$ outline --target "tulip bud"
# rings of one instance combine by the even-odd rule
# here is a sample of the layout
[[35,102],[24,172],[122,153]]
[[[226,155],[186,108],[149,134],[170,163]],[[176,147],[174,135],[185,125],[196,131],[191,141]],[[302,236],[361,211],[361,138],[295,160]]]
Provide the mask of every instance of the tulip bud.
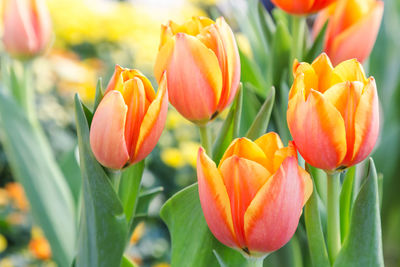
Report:
[[202,148],[199,149],[197,165],[198,182],[200,201],[206,221],[211,231],[220,242],[230,247],[238,249],[248,256],[258,257],[279,249],[289,241],[295,232],[303,207],[313,190],[311,178],[305,170],[298,166],[296,148],[290,143],[288,147],[284,147],[277,133],[268,133],[253,142],[245,138],[235,139],[226,151],[218,166],[207,156]]
[[372,150],[377,140],[379,129],[379,108],[376,84],[373,77],[366,78],[362,65],[355,59],[345,61],[333,68],[327,54],[321,54],[312,64],[295,62],[293,67],[294,77],[294,82],[289,94],[289,101],[287,113],[287,119],[289,128],[297,148],[305,161],[314,166],[328,171],[339,170],[355,165],[366,158]]
[[160,80],[166,70],[170,102],[185,118],[199,124],[206,123],[227,107],[233,100],[237,92],[240,78],[240,61],[237,46],[231,29],[222,17],[218,18],[215,22],[205,17],[195,17],[181,26],[171,21],[166,25],[162,25],[161,41],[154,69],[156,79]]
[[314,13],[318,11],[323,9],[332,3],[336,1],[337,0],[271,0],[274,4],[288,13],[293,14],[302,15]]
[[104,166],[114,169],[118,169],[122,168],[126,165],[136,163],[145,158],[154,148],[161,134],[165,124],[168,106],[168,96],[166,84],[166,76],[164,75],[160,82],[159,90],[155,93],[149,80],[141,73],[137,70],[124,69],[117,65],[113,76],[108,86],[104,97],[101,101],[94,115],[91,126],[90,133],[90,142],[92,150],[97,160]]
[[6,51],[13,56],[19,58],[29,58],[44,52],[50,43],[52,34],[52,29],[50,16],[44,1],[42,0],[4,0],[4,12],[3,17],[4,33],[3,40]]
[[339,0],[339,1],[321,12],[318,16],[314,25],[314,35],[318,33],[326,21],[329,19],[324,46],[324,50],[328,55],[334,64],[338,64],[345,60],[355,58],[362,62],[367,58],[371,52],[378,34],[383,14],[384,6],[383,1],[369,0]]

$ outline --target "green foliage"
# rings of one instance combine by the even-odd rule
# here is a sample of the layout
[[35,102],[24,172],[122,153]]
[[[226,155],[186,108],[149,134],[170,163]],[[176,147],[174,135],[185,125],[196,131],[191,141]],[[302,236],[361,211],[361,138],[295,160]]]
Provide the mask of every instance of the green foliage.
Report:
[[369,167],[367,176],[354,203],[351,216],[351,222],[348,236],[345,238],[343,246],[333,265],[339,267],[354,266],[384,266],[382,249],[381,228],[379,202],[379,197],[376,168],[371,157],[369,163]]
[[23,185],[26,194],[29,200],[33,216],[36,222],[43,230],[51,246],[54,260],[61,266],[69,266],[73,258],[76,233],[75,224],[75,214],[72,195],[66,182],[55,160],[51,149],[38,125],[31,123],[27,116],[14,100],[4,94],[3,90],[0,91],[0,114],[3,138],[2,143],[16,179]]
[[[347,236],[348,230],[349,229],[351,209],[353,200],[353,183],[354,185],[356,167],[354,166],[347,170],[345,175],[344,180],[341,191],[340,198],[340,215],[341,233],[341,237]],[[344,241],[343,238],[342,237],[342,242]]]
[[76,117],[82,179],[82,183],[83,197],[79,231],[78,250],[76,261],[76,267],[98,266],[101,267],[119,266],[122,258],[126,242],[126,238],[128,230],[123,207],[110,181],[103,168],[95,159],[91,151],[89,139],[89,126],[81,103],[77,95],[75,98],[75,107]]

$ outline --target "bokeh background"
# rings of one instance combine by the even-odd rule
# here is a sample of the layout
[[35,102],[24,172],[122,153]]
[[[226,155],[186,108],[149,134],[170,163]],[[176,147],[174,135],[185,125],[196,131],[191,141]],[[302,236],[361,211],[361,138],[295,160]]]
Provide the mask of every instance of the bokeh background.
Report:
[[[91,106],[98,77],[103,77],[103,83],[107,83],[112,74],[115,64],[130,68],[138,68],[155,83],[152,70],[159,42],[160,25],[170,19],[179,22],[196,15],[205,15],[214,18],[223,13],[237,33],[236,37],[241,50],[252,58],[251,50],[246,35],[240,32],[240,23],[230,10],[231,2],[240,2],[246,0],[132,0],[128,1],[94,0],[47,0],[52,19],[55,34],[52,48],[46,55],[35,61],[37,100],[38,113],[61,167],[65,172],[76,170],[76,138],[73,108],[73,96],[77,91],[85,103]],[[369,74],[375,76],[381,100],[382,119],[383,123],[379,142],[373,156],[383,177],[382,190],[382,225],[386,266],[400,266],[400,68],[400,0],[385,0],[385,13],[380,33],[372,55],[366,66]],[[166,127],[157,147],[149,157],[143,180],[143,186],[149,188],[162,187],[163,191],[151,203],[150,216],[138,224],[132,236],[128,255],[141,266],[168,266],[170,243],[168,232],[158,215],[161,205],[173,194],[196,180],[195,166],[199,140],[197,129],[170,107]],[[42,231],[33,223],[22,187],[13,178],[6,158],[0,145],[0,267],[21,266],[56,266],[51,260],[51,251]],[[263,1],[267,8],[274,8],[268,1]],[[78,183],[75,188],[79,192]]]

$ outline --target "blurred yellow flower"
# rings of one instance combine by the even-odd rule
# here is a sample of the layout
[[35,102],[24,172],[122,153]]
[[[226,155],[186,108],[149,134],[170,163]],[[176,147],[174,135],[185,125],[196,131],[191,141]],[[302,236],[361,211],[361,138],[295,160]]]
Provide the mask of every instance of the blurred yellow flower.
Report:
[[1,233],[0,236],[0,253],[4,252],[7,248],[8,244],[7,240]]
[[166,263],[158,263],[154,265],[152,266],[154,267],[170,267],[170,264]]
[[166,124],[166,129],[175,129],[183,125],[191,125],[191,123],[187,120],[174,109],[170,109],[168,113]]
[[176,148],[172,148],[168,147],[168,148],[163,149],[161,153],[161,158],[164,163],[169,166],[175,168],[179,168],[184,166],[185,162],[184,157],[180,150]]
[[5,259],[1,259],[0,262],[0,267],[13,267],[16,265],[14,265],[12,260],[9,258],[3,258]]
[[132,245],[137,243],[143,235],[145,231],[145,224],[144,222],[140,222],[135,228],[133,232],[130,240],[130,244]]
[[42,229],[37,226],[33,226],[31,229],[31,233],[32,239],[43,237],[43,233]]
[[0,188],[0,207],[4,207],[5,206],[9,203],[9,199],[8,194],[6,190],[2,188]]
[[196,168],[197,160],[198,148],[199,150],[200,144],[198,143],[189,141],[185,141],[185,142],[180,143],[180,150],[184,158],[186,163],[194,168]]

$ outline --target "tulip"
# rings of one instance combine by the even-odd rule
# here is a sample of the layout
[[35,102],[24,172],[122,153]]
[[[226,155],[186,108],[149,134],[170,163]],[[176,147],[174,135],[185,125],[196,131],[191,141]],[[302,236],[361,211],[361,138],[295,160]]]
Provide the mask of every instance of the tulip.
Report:
[[160,80],[166,70],[170,102],[185,118],[198,124],[205,124],[228,106],[233,100],[237,92],[240,78],[240,61],[237,46],[231,29],[222,17],[218,18],[215,22],[210,19],[202,17],[195,17],[181,26],[171,21],[166,25],[162,25],[161,41],[154,69],[156,79]]
[[288,147],[284,147],[279,137],[276,133],[271,132],[262,136],[254,142],[246,138],[240,138],[233,141],[226,151],[218,166],[207,156],[201,147],[198,152],[197,171],[200,201],[206,221],[211,231],[220,242],[228,246],[239,250],[246,255],[252,257],[258,257],[279,249],[288,242],[295,232],[298,224],[302,209],[312,192],[312,182],[308,173],[297,164],[297,151],[291,142]]
[[289,94],[289,101],[287,113],[287,122],[296,146],[306,162],[316,167],[329,171],[345,169],[365,159],[372,150],[377,140],[379,129],[379,108],[376,84],[373,77],[366,78],[362,65],[355,59],[345,61],[333,68],[328,56],[323,53],[311,64],[295,62],[293,68],[294,82]]
[[50,44],[52,33],[52,29],[50,16],[44,1],[42,0],[4,0],[3,10],[4,12],[3,19],[4,31],[3,40],[6,51],[13,56],[19,58],[30,58],[43,52]]
[[319,14],[314,25],[314,34],[318,33],[326,21],[329,19],[325,42],[324,46],[324,50],[332,60],[333,64],[337,64],[345,60],[355,58],[362,62],[367,58],[371,52],[378,34],[383,14],[384,6],[383,1],[369,0],[341,0],[334,4]]
[[323,9],[332,3],[336,1],[337,0],[271,0],[274,4],[288,13],[292,14],[303,15],[314,13],[318,11]]
[[166,76],[164,75],[160,83],[159,89],[156,95],[150,82],[142,73],[137,70],[124,69],[117,65],[113,76],[109,83],[104,97],[101,101],[94,115],[91,126],[90,133],[90,144],[95,157],[104,166],[114,169],[120,169],[127,165],[139,162],[147,156],[154,148],[161,134],[165,124],[168,106],[168,96],[166,84]]

